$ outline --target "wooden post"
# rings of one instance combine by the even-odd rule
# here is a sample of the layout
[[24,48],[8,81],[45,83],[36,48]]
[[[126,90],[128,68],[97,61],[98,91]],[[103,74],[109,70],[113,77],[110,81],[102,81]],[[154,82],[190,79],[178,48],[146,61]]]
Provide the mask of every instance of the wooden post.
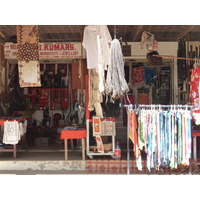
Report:
[[[89,89],[90,85],[89,80],[89,75],[87,75],[85,76],[86,84],[86,107],[85,105],[86,109],[86,119],[90,119],[90,112],[88,108],[89,100]],[[89,72],[90,75],[90,70],[88,70]]]
[[[187,94],[186,100],[187,98],[187,102],[184,102],[187,104],[190,100],[190,96],[189,98],[190,92],[190,61],[188,60],[186,60],[186,88],[187,92],[186,96]],[[189,33],[187,39],[187,44],[186,57],[189,58]],[[192,51],[191,54],[192,56]]]
[[85,138],[82,138],[82,160],[85,160]]
[[65,160],[68,160],[68,148],[67,139],[64,139],[64,143],[65,147],[64,150],[65,148]]

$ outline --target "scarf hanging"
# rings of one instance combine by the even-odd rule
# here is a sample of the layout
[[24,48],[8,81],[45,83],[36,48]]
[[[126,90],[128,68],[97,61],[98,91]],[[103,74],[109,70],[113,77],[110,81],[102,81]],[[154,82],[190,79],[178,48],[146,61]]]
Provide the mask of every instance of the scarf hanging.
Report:
[[[129,126],[131,139],[134,144],[134,155],[138,160],[140,153],[140,151],[143,150],[147,153],[147,167],[150,172],[152,169],[159,170],[163,167],[169,167],[176,170],[179,164],[185,165],[189,166],[189,160],[191,157],[192,144],[191,143],[192,139],[191,126],[191,111],[186,109],[173,109],[175,108],[167,109],[154,109],[145,109],[137,110],[138,114],[136,122],[136,114],[134,110],[129,110],[130,122]],[[138,169],[140,170],[141,166],[137,164]]]
[[118,39],[114,39],[111,43],[111,59],[110,63],[108,67],[107,77],[106,81],[105,90],[107,95],[110,95],[112,100],[121,98],[122,97],[129,91],[129,88],[127,83],[125,79],[124,65],[124,61],[122,52],[119,40]]

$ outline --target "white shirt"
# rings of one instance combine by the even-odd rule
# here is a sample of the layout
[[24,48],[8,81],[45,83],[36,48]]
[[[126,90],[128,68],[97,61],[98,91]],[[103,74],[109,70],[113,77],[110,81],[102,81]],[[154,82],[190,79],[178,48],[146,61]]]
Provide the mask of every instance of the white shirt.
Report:
[[104,66],[105,69],[107,64],[108,65],[110,57],[110,44],[112,40],[108,29],[106,25],[90,25],[85,27],[84,32],[83,40],[82,44],[86,51],[87,59],[87,67],[88,69],[97,68],[98,66],[98,51],[97,40],[97,36],[100,35],[102,43],[101,45],[102,49],[102,56],[103,60]]

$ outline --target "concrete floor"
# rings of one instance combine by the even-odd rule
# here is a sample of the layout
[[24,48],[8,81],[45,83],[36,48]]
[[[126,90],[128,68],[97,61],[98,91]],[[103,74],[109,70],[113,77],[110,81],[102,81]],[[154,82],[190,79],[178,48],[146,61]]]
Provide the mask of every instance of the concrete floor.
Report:
[[[36,145],[29,146],[25,149],[20,149],[17,153],[17,158],[15,159],[13,157],[13,153],[9,152],[0,152],[0,161],[7,160],[53,160],[64,160],[64,145],[63,143],[61,144],[51,144],[47,146],[34,146]],[[80,149],[76,149],[76,146],[74,146],[74,150],[72,150],[70,146],[69,144],[68,157],[69,155],[69,160],[82,160],[82,150]],[[127,159],[127,153],[126,144],[121,144],[122,154],[122,159]],[[98,159],[112,159],[111,156],[102,156],[96,155],[98,156],[93,156],[93,158]],[[133,159],[132,147],[130,147],[130,158]],[[90,159],[86,154],[86,159],[90,160]]]
[[[25,175],[48,174],[77,174],[85,174],[89,175],[96,174],[103,174],[96,172],[89,172],[85,171],[85,161],[82,162],[82,149],[76,149],[75,146],[73,151],[69,146],[68,154],[69,160],[65,162],[64,153],[64,143],[61,144],[51,144],[48,146],[38,146],[32,145],[25,149],[22,149],[17,152],[17,156],[14,160],[12,152],[0,152],[0,174],[10,174]],[[110,156],[92,156],[94,160],[100,159],[101,160],[114,159]],[[123,148],[122,155],[122,159],[127,159],[127,153],[122,144]],[[86,160],[91,160],[87,155],[86,156]],[[122,173],[113,173],[116,174],[126,174],[126,172]],[[130,157],[132,160],[133,158],[132,153]],[[113,174],[108,172],[103,175],[109,174]],[[75,167],[76,164],[79,167]],[[65,166],[65,169],[62,167]]]
[[81,171],[69,170],[42,170],[44,171],[38,170],[0,170],[0,176],[5,175],[126,175],[126,173],[104,173],[90,172],[79,170]]

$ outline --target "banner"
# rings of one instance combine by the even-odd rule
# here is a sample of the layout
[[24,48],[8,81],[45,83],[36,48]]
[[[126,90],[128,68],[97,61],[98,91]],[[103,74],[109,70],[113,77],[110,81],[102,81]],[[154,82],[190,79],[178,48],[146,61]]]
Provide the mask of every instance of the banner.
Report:
[[18,61],[19,81],[20,87],[40,87],[41,85],[40,71],[39,62],[39,43],[38,30],[38,26],[36,25],[18,25],[16,26],[17,34],[17,42],[18,56],[17,54]]
[[[39,60],[50,59],[81,59],[81,52],[82,44],[77,42],[78,43],[39,43]],[[18,59],[18,45],[15,43],[7,43],[4,45],[5,59]]]

